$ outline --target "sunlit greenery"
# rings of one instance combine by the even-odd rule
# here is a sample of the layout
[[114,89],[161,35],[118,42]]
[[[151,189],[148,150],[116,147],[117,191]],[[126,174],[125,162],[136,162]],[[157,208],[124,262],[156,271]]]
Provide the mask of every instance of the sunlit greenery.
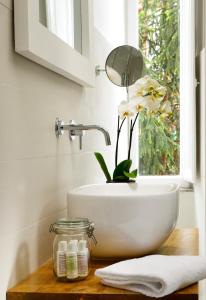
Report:
[[139,11],[138,15],[139,21],[139,44],[145,59],[146,73],[168,88],[168,99],[171,103],[173,112],[170,116],[164,119],[158,119],[144,114],[140,114],[139,121],[139,174],[144,175],[174,175],[179,174],[179,137],[180,133],[179,122],[179,29],[179,0],[138,0]]

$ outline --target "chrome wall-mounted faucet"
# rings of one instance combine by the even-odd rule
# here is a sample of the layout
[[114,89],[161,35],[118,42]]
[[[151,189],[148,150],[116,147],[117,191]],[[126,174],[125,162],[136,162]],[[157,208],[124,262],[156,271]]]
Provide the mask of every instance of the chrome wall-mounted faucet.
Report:
[[97,130],[103,133],[105,140],[106,146],[111,145],[110,137],[109,132],[104,129],[103,127],[96,125],[92,125],[74,124],[76,123],[72,120],[68,123],[70,124],[64,124],[64,122],[58,118],[57,117],[55,124],[55,132],[57,137],[63,135],[65,130],[68,131],[69,136],[70,140],[74,140],[75,137],[79,137],[79,146],[81,150],[82,148],[82,138],[86,130]]

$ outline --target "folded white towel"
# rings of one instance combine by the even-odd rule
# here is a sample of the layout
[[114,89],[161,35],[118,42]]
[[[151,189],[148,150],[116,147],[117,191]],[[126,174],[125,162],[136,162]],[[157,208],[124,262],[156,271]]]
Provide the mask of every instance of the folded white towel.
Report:
[[142,258],[132,259],[119,262],[104,268],[98,269],[95,271],[95,275],[101,278],[103,284],[136,292],[139,292],[147,296],[158,298],[165,296],[177,290],[185,287],[206,277],[206,257],[192,256],[177,256],[155,255],[151,255]]

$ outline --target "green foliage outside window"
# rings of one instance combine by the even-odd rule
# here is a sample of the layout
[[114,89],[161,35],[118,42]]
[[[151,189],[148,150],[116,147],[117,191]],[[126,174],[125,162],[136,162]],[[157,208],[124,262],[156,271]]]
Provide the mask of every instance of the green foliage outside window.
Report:
[[145,61],[146,73],[155,79],[162,85],[167,87],[168,91],[168,100],[171,102],[173,113],[169,116],[163,119],[145,115],[144,113],[140,114],[139,119],[139,175],[175,175],[179,174],[179,138],[180,134],[179,121],[179,0],[138,0],[139,10],[138,16],[139,22],[139,47],[144,55]]

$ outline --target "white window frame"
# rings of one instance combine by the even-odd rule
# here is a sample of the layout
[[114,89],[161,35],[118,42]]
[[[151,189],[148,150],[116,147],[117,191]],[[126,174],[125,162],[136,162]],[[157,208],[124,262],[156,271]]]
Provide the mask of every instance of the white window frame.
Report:
[[70,79],[83,86],[88,87],[94,87],[95,83],[95,68],[93,60],[93,26],[94,28],[93,19],[93,4],[92,0],[81,0],[81,11],[82,33],[82,54],[70,46],[51,32],[39,22],[39,0],[18,0],[14,2],[15,38],[15,48],[16,52],[37,63],[65,77]]
[[[169,183],[173,182],[179,184],[184,189],[190,189],[195,181],[196,175],[196,102],[195,98],[196,94],[195,59],[195,0],[180,0],[180,174],[175,176],[139,176],[138,181],[157,183],[161,181],[162,182]],[[138,4],[137,0],[126,1],[125,3],[126,9],[125,19],[126,21],[126,43],[135,47],[138,45],[138,22],[136,17],[138,10]],[[190,74],[192,76],[186,76],[186,74]],[[182,99],[188,99],[187,102]],[[189,49],[189,51],[185,50]]]

